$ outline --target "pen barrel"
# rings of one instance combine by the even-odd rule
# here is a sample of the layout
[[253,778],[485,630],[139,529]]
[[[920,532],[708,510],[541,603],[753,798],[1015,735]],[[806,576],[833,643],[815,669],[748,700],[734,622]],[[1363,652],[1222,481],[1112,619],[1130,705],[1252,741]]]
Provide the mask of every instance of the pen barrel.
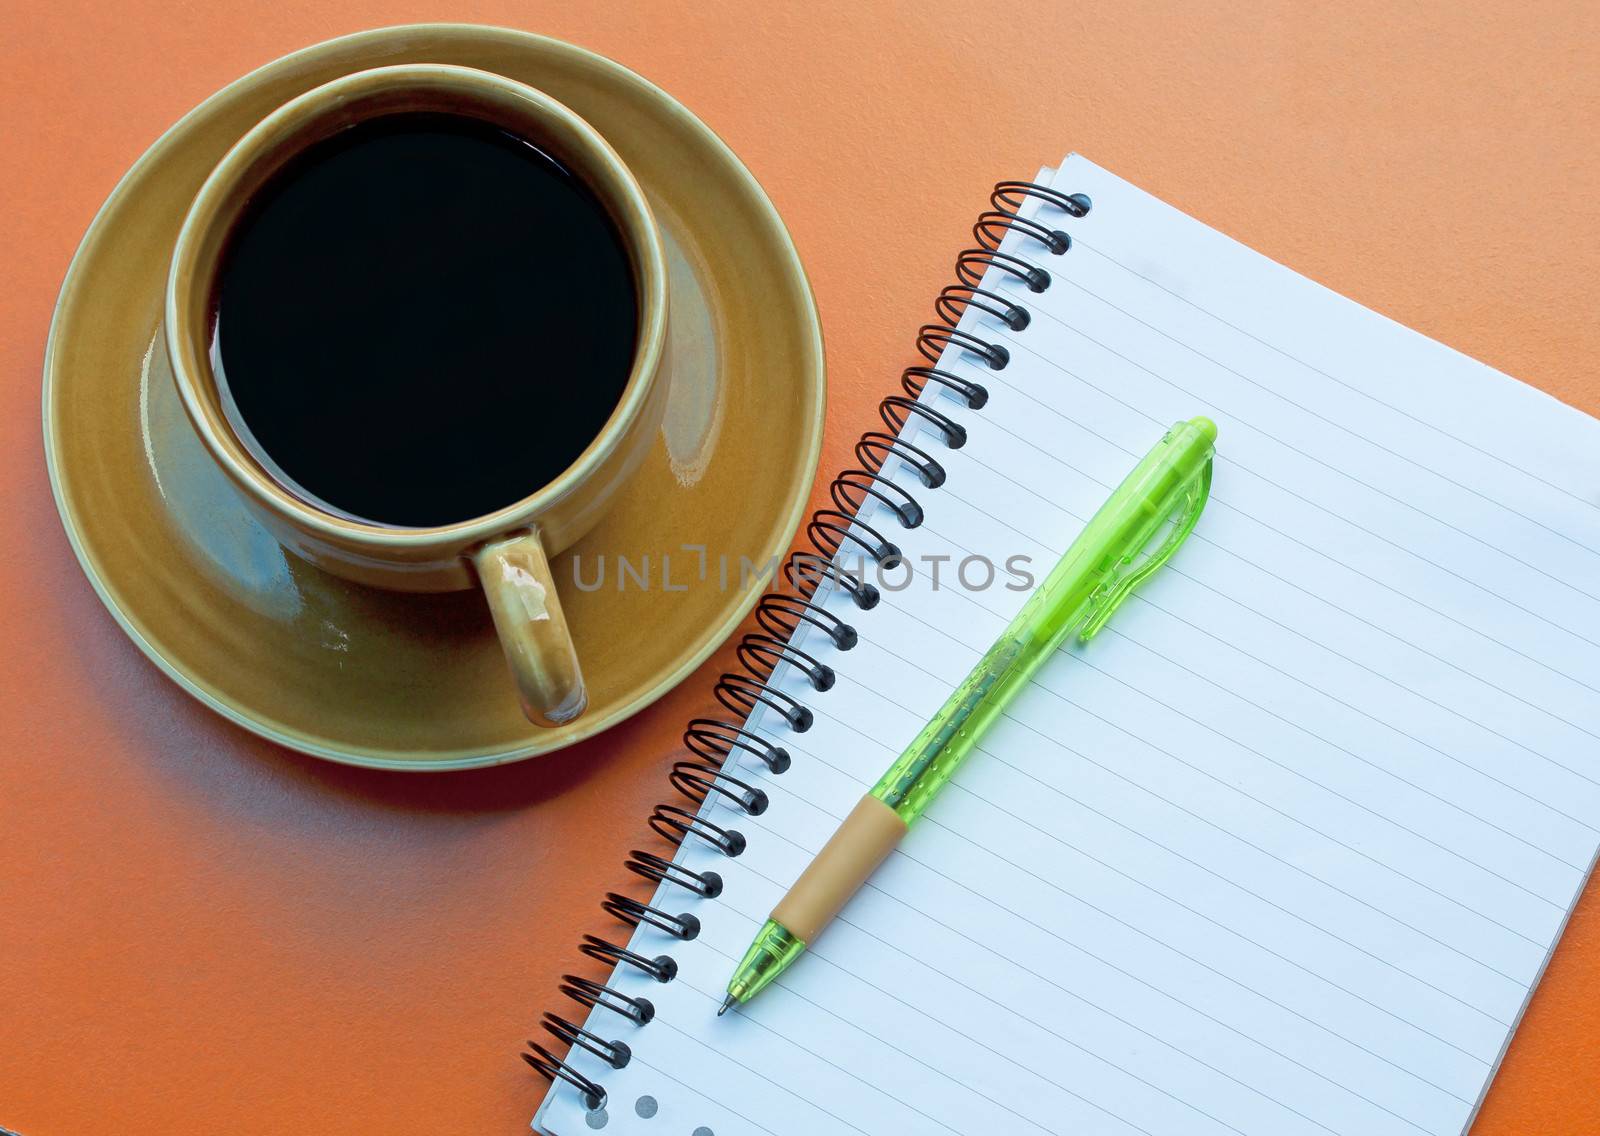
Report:
[[772,911],[771,918],[808,944],[835,916],[905,835],[908,826],[894,811],[873,795],[863,797]]
[[871,790],[871,795],[885,804],[906,824],[914,821],[975,746],[1009,698],[1011,685],[1025,681],[1032,668],[1018,665],[1028,656],[1029,636],[1012,628],[989,650]]
[[[1202,484],[1211,460],[1216,427],[1207,418],[1176,423],[1126,477],[1087,524],[988,651],[873,788],[872,793],[908,824],[918,817],[971,753],[1016,695],[1074,630],[1081,628],[1097,603],[1103,605],[1100,621],[1126,594],[1118,595],[1117,582],[1184,501],[1194,499],[1194,486]],[[1187,533],[1186,527],[1153,562],[1164,560]]]

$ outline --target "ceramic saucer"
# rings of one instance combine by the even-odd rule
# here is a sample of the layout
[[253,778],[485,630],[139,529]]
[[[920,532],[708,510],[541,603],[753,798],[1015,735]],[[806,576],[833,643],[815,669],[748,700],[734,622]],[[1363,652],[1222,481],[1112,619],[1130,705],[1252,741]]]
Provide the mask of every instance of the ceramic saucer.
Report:
[[[127,173],[98,214],[70,266],[54,318],[45,364],[44,420],[51,481],[70,540],[96,591],[136,644],[172,678],[216,711],[279,743],[333,760],[391,769],[460,768],[506,762],[561,748],[614,724],[659,697],[707,656],[747,612],[763,586],[739,561],[763,565],[784,551],[801,517],[820,450],[824,363],[816,309],[794,247],[765,193],[729,149],[682,105],[626,68],[576,47],[522,32],[462,25],[423,25],[362,33],[314,46],[267,65],[209,98],[160,138]],[[296,94],[350,71],[400,62],[455,63],[497,72],[537,87],[573,108],[609,139],[643,184],[664,234],[671,264],[670,401],[663,429],[642,471],[597,529],[556,566],[591,692],[590,711],[570,727],[543,731],[522,720],[480,595],[470,592],[427,597],[383,592],[336,580],[287,554],[242,510],[220,472],[210,464],[182,412],[161,347],[160,311],[165,273],[178,226],[204,175],[249,126]]]

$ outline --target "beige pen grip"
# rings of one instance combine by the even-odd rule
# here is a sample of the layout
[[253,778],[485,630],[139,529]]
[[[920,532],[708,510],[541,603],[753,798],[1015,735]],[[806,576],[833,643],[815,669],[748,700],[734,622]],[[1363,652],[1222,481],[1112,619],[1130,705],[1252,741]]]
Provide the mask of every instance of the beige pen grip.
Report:
[[903,838],[907,830],[907,824],[889,807],[870,794],[863,797],[772,911],[771,918],[809,945]]

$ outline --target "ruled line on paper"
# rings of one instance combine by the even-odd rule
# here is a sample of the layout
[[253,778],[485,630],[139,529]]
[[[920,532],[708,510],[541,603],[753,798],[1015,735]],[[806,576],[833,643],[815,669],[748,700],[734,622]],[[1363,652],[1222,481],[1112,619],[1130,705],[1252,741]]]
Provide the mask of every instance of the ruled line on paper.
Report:
[[[1046,833],[999,806],[994,807],[1031,829],[1069,846],[1073,851],[1119,876],[1148,890],[1160,898],[1236,936],[1249,945],[1289,961],[1286,956],[1282,956],[1239,930],[1160,891],[1146,882],[1111,864],[1078,846],[1068,844],[1062,838]],[[1392,962],[1319,926],[1268,900],[1260,900],[1295,919],[1383,965],[1453,1001],[1484,1016],[1497,1025],[1504,1026],[1509,1024],[1475,1005],[1432,984]],[[980,844],[954,829],[947,829],[955,838],[996,856],[1012,867],[1037,880],[1046,886],[1090,907],[1096,907],[1081,897],[1038,875],[1031,869],[1008,859],[986,846]],[[871,736],[847,723],[841,723],[861,737],[891,754],[897,752],[893,746]],[[1519,990],[1526,989],[1524,985],[1484,964],[1467,956],[1462,956],[1475,963],[1516,984]],[[898,853],[915,863],[924,863],[906,853]],[[829,817],[836,822],[843,821],[843,815],[837,816],[830,813]],[[1020,913],[1006,909],[1008,914],[1026,919]],[[1317,977],[1326,978],[1307,968],[1302,968]],[[929,865],[924,864],[929,870],[943,875]],[[818,849],[808,849],[813,853],[820,849],[820,844]],[[1260,993],[1245,985],[1253,993]],[[1103,914],[1109,914],[1097,908]],[[813,713],[818,711],[813,706]]]
[[[1369,720],[1438,754],[1447,760],[1480,775],[1544,808],[1593,832],[1600,834],[1593,826],[1563,811],[1546,800],[1496,777],[1484,770],[1404,730],[1398,726],[1330,693],[1324,687],[1313,687],[1302,678],[1269,661],[1241,650],[1241,654],[1273,670],[1301,686],[1314,691],[1345,708]],[[1529,838],[1505,828],[1422,786],[1407,780],[1393,771],[1351,750],[1309,730],[1304,726],[1252,701],[1239,693],[1182,664],[1172,663],[1211,685],[1300,731],[1413,788],[1457,809],[1467,816],[1491,827],[1570,868],[1581,871],[1581,866],[1568,861]],[[1283,623],[1264,612],[1243,603],[1174,565],[1170,569],[1171,574],[1191,581],[1197,586],[1242,609],[1267,620],[1315,646],[1381,678],[1407,693],[1412,694],[1473,725],[1482,726],[1476,721],[1415,691],[1387,675],[1312,640],[1302,632]],[[1218,638],[1214,634],[1189,622],[1176,613],[1142,595],[1133,597],[1212,640]],[[1546,759],[1552,765],[1593,783],[1600,784],[1579,771],[1552,759]],[[1107,631],[1149,649],[1145,644],[1108,626]],[[1039,539],[1013,530],[1038,547],[1045,547]],[[974,508],[979,506],[949,490],[952,497]],[[1083,518],[1063,508],[1061,511],[1081,522]],[[972,554],[972,550],[951,542],[953,546]],[[1236,555],[1219,545],[1209,542],[1213,546]],[[1544,756],[1534,751],[1534,756]],[[1558,721],[1566,722],[1557,716]]]
[[[845,1028],[862,1034],[877,1043],[924,1067],[965,1091],[981,1098],[1019,1120],[1052,1136],[1049,1129],[1038,1121],[1018,1112],[1005,1102],[960,1079],[952,1070],[932,1065],[883,1037],[863,1027],[858,1020],[839,1013],[815,999],[807,997],[780,976],[772,986],[826,1014]],[[812,950],[808,956],[867,986],[969,1044],[978,1044],[970,1035],[960,1032],[914,1003],[900,997],[860,975],[848,970],[816,950]],[[1064,1093],[1083,1099],[1067,1087],[1051,1079],[1037,1069],[1018,1064],[1020,1068]],[[736,955],[722,951],[707,941],[700,940],[701,947],[721,957],[731,971],[740,959]],[[729,904],[755,927],[759,927],[765,919]],[[695,987],[696,991],[711,999],[713,1006],[721,1004],[722,996]],[[778,886],[777,881],[763,876],[768,882]]]
[[[1203,581],[1175,566],[1172,570],[1172,573],[1182,578],[1190,580],[1200,587],[1238,606],[1251,613],[1269,621],[1312,643],[1320,649],[1325,650],[1332,654],[1336,654],[1341,658],[1372,673],[1379,675],[1408,693],[1428,701],[1437,706],[1441,709],[1490,732],[1512,744],[1524,749],[1529,753],[1595,784],[1600,787],[1600,780],[1590,777],[1582,772],[1564,764],[1518,741],[1498,732],[1453,708],[1438,702],[1400,683],[1391,676],[1376,671],[1366,664],[1335,651],[1324,644],[1312,640],[1302,632],[1276,619],[1264,611],[1242,603],[1232,596],[1217,589],[1208,583]],[[1554,720],[1595,738],[1600,741],[1600,734],[1585,727],[1547,709],[1537,705],[1501,688],[1460,666],[1452,666],[1455,670],[1471,677],[1478,681],[1503,693],[1517,701],[1550,717]],[[1213,539],[1198,533],[1193,538],[1197,543],[1219,549],[1239,561],[1252,567],[1256,567],[1255,563],[1249,558],[1244,556],[1235,550]],[[1075,473],[1088,479],[1098,481],[1088,474],[1071,466],[1057,457],[1039,448],[1029,440],[1020,436],[1000,425],[996,424],[997,429],[1036,449],[1041,455],[1065,465]],[[1463,622],[1455,619],[1447,614],[1438,612],[1415,598],[1396,590],[1396,594],[1431,611],[1468,630],[1476,630]],[[1037,494],[1033,494],[1041,500],[1065,515],[1073,518],[1081,524],[1087,519],[1071,510]],[[1023,533],[1008,524],[1007,527],[1012,529],[1035,545],[1035,547],[1048,550],[1048,545],[1038,537]],[[980,508],[974,503],[969,501],[958,494],[947,484],[940,487],[939,492],[947,493],[952,497],[975,508]],[[1254,516],[1243,510],[1231,505],[1225,500],[1213,496],[1213,501],[1218,501],[1240,515],[1263,524]],[[1321,597],[1312,596],[1312,597],[1352,618],[1360,619],[1346,610]],[[995,470],[980,459],[964,454],[970,460],[994,472],[998,476],[1002,476],[1001,471]],[[1571,680],[1578,685],[1589,686],[1577,679],[1558,670],[1553,670],[1553,672]],[[1300,589],[1290,581],[1285,580],[1284,582],[1304,593],[1304,589]],[[1382,629],[1364,621],[1360,621],[1381,631]],[[1497,640],[1492,640],[1499,645],[1507,646]],[[1371,717],[1367,711],[1357,711]],[[1286,674],[1290,673],[1285,671],[1280,668],[1275,668]],[[1041,403],[1047,409],[1054,409],[1045,404]],[[1590,687],[1598,693],[1600,693],[1600,689]],[[1451,759],[1460,762],[1459,758],[1450,757]],[[1026,397],[1033,398],[1022,392],[1018,391]],[[1585,825],[1593,830],[1595,826]],[[1389,725],[1393,728],[1392,724],[1385,722],[1384,725]],[[971,549],[963,549],[970,553]],[[1576,820],[1578,818],[1568,818]],[[1427,653],[1424,649],[1423,653]]]
[[[1002,961],[1016,967],[1026,973],[1032,978],[1048,985],[1071,998],[1100,1012],[1147,1037],[1183,1056],[1195,1061],[1228,1080],[1295,1115],[1328,1131],[1333,1131],[1314,1119],[1279,1101],[1254,1086],[1249,1085],[1227,1073],[1209,1065],[1199,1058],[1175,1046],[1156,1035],[1122,1018],[1087,998],[1058,984],[1041,973],[1032,969],[1020,961],[1004,955],[971,938],[958,929],[923,910],[914,906],[874,885],[868,884],[865,889],[886,897],[942,927],[953,934],[986,951]],[[1029,1025],[1048,1033],[1087,1056],[1103,1063],[1153,1089],[1177,1103],[1193,1110],[1208,1119],[1232,1131],[1241,1131],[1234,1126],[1209,1113],[1190,1102],[1177,1097],[1169,1091],[1152,1083],[1135,1073],[1087,1049],[1079,1043],[1055,1031],[1045,1024],[1024,1014],[1012,1007],[1005,1007]],[[904,946],[890,942],[841,916],[836,918],[837,922],[850,926],[858,932],[896,949],[904,950]],[[981,996],[981,992],[975,990],[952,975],[941,975],[944,979],[973,992]],[[786,886],[751,869],[752,874],[762,875],[763,879],[780,889]],[[1329,1081],[1337,1087],[1344,1090],[1365,1101],[1367,1100],[1345,1086]],[[1073,945],[1066,940],[1062,940],[1044,928],[1038,928],[1065,945]],[[759,926],[763,917],[749,916],[752,926]],[[1103,1106],[1094,1106],[1126,1123],[1126,1119],[1104,1109]],[[805,849],[803,845],[795,844],[796,847],[814,855],[815,849]],[[824,814],[836,821],[842,821],[842,816],[834,817],[830,814]],[[1076,1093],[1072,1094],[1091,1103],[1096,1103]],[[914,955],[908,953],[906,957],[910,961],[916,961]],[[1385,1111],[1389,1111],[1371,1101],[1366,1102]],[[1398,1119],[1410,1124],[1404,1117],[1391,1113]],[[928,869],[948,880],[949,878],[933,869]],[[963,887],[958,881],[949,881]],[[909,858],[912,862],[921,863],[913,858]],[[784,839],[788,840],[779,833],[774,833]],[[896,855],[904,855],[902,852]],[[1308,1069],[1307,1072],[1315,1072]]]
[[695,1096],[734,1116],[769,1136],[778,1136],[767,1128],[748,1116],[739,1112],[721,1100],[714,1094],[682,1080],[666,1070],[635,1054],[633,1060],[657,1073],[666,1082],[689,1089]]
[[[1300,771],[1286,764],[1275,759],[1244,742],[1205,723],[1196,721],[1189,715],[1182,711],[1138,688],[1130,687],[1137,693],[1174,713],[1186,718],[1207,731],[1241,748],[1255,756],[1287,772],[1304,780],[1362,810],[1374,816],[1384,820],[1409,834],[1434,846],[1447,853],[1457,857],[1466,863],[1498,879],[1502,880],[1511,886],[1516,887],[1552,906],[1559,908],[1560,906],[1541,896],[1515,881],[1511,880],[1499,873],[1476,861],[1458,850],[1453,849],[1414,829],[1400,822],[1395,820],[1365,804],[1345,794],[1340,792]],[[1194,625],[1183,620],[1179,617],[1173,616],[1171,612],[1155,604],[1146,597],[1135,594],[1131,599],[1148,605],[1154,609],[1174,618],[1217,642],[1221,645],[1230,649],[1238,650],[1239,649],[1213,635],[1202,628],[1194,627]],[[989,615],[999,618],[994,612],[973,600],[964,592],[957,590],[949,592],[973,603]],[[1270,663],[1241,651],[1240,653],[1275,670],[1289,678],[1295,679],[1296,677]],[[1398,776],[1380,766],[1367,762],[1363,763],[1398,780],[1402,780]],[[1423,793],[1446,804],[1452,803],[1426,789],[1413,786]],[[952,546],[970,554],[971,550],[939,535]],[[1436,890],[1421,882],[1396,870],[1400,874],[1412,882],[1424,887],[1429,887],[1429,890]],[[1086,711],[1093,713],[1089,709],[1074,701],[1073,704]],[[1116,681],[1126,686],[1127,684],[1115,676],[1110,676]],[[1318,689],[1307,684],[1302,680],[1297,680],[1310,689]],[[1320,741],[1327,742],[1319,735],[1311,734]],[[1107,723],[1120,728],[1117,723]],[[928,529],[936,534],[937,530]],[[1005,621],[1001,619],[1001,627]],[[1385,867],[1393,867],[1385,863]],[[1101,673],[1109,673],[1102,670]],[[1543,849],[1536,849],[1543,852]],[[1098,670],[1101,668],[1092,668]]]
[[[1302,505],[1339,521],[1474,588],[1559,631],[1565,632],[1592,646],[1600,647],[1600,641],[1590,639],[1537,612],[1518,603],[1471,578],[1359,523],[1352,519],[1295,491],[1243,464],[1223,451],[1218,453],[1216,460],[1257,478],[1266,484],[1297,499]],[[1037,352],[1030,345],[1022,343],[1012,334],[1002,330],[997,332],[998,336],[1027,351],[1040,361],[1111,398],[1116,397],[1087,380],[1084,376]],[[1121,399],[1115,400],[1154,423],[1164,427],[1169,424],[1158,417]],[[1054,411],[1064,419],[1077,422],[1071,417],[1035,397],[1036,401]],[[1231,504],[1226,497],[1213,494],[1211,501],[1225,505]],[[1587,598],[1600,602],[1600,598],[1572,589]],[[992,383],[992,372],[979,372]]]
[[[1308,1024],[1398,1070],[1445,1094],[1467,1103],[1464,1098],[1429,1080],[1413,1070],[1387,1059],[1355,1041],[1328,1028],[1325,1024],[1317,1022],[1278,1002],[1267,995],[1189,955],[1185,954],[1167,942],[1153,938],[1147,933],[1124,920],[1074,895],[1077,901],[1134,932],[1200,966],[1242,990],[1298,1018]],[[1235,1027],[1184,1001],[1174,994],[1155,985],[1148,980],[1125,969],[1110,960],[1095,954],[1072,940],[1064,939],[1037,923],[1029,921],[1031,925],[1064,945],[1069,946],[1097,962],[1119,972],[1188,1010],[1208,1019],[1228,1030],[1259,1044],[1259,1039],[1254,1038]],[[1020,962],[996,951],[982,943],[972,939],[959,930],[941,922],[928,912],[889,892],[869,883],[867,888],[885,896],[892,901],[943,926],[954,934],[993,954],[998,958],[1014,965],[1023,966]],[[1386,1008],[1374,1003],[1366,1002],[1372,1008],[1378,1010],[1395,1021],[1448,1046],[1480,1065],[1488,1065],[1486,1061],[1448,1040],[1433,1033]],[[992,897],[985,896],[960,881],[955,880],[923,861],[902,852],[895,853],[904,856],[911,862],[917,864],[933,874],[957,887],[983,899],[993,902]],[[793,799],[800,800],[809,805],[818,813],[835,822],[842,820],[842,816],[837,816],[802,795],[796,794]],[[843,772],[816,753],[796,748],[797,752],[805,753],[809,758],[838,771]],[[1308,972],[1318,979],[1358,1000],[1364,1000],[1323,976]],[[781,833],[774,834],[807,854],[813,854],[817,850],[808,848]],[[1008,914],[1022,918],[1027,922],[1026,917],[997,904]],[[959,837],[959,833],[945,825],[935,822],[936,826],[951,832]],[[763,876],[776,886],[784,887],[779,881]],[[1064,993],[1081,1000],[1081,996],[1063,989]],[[1352,1091],[1350,1087],[1337,1082],[1331,1082],[1348,1091]],[[1269,949],[1252,942],[1251,944],[1271,953]],[[1307,1069],[1316,1075],[1328,1079],[1322,1073]],[[852,926],[846,918],[841,915],[840,921]],[[1495,1024],[1501,1025],[1506,1024],[1495,1019]],[[1287,1056],[1273,1050],[1277,1056]],[[752,916],[758,924],[760,918]],[[1293,965],[1292,960],[1284,959]]]
[[[1199,544],[1217,549],[1245,566],[1271,576],[1316,602],[1339,612],[1344,616],[1357,621],[1408,649],[1423,654],[1449,668],[1515,701],[1531,710],[1545,715],[1553,720],[1594,738],[1600,742],[1600,733],[1510,691],[1452,661],[1429,651],[1425,647],[1402,639],[1386,629],[1323,597],[1313,594],[1291,580],[1277,575],[1262,567],[1229,546],[1197,532],[1190,539]],[[1250,613],[1265,619],[1322,649],[1336,655],[1342,659],[1390,682],[1412,695],[1426,700],[1446,711],[1485,729],[1491,728],[1407,686],[1385,673],[1378,671],[1367,663],[1335,651],[1324,643],[1317,642],[1304,632],[1285,623],[1263,610],[1241,602],[1235,597],[1216,588],[1212,585],[1174,566],[1173,573],[1192,582]],[[1087,519],[1070,509],[1048,499],[1026,486],[1014,486],[1028,493],[1041,503],[1081,523],[1085,523]],[[995,521],[1047,553],[1052,551],[1042,538],[1029,534],[994,516]],[[948,482],[939,487],[939,491],[975,509],[982,507],[956,492]],[[1566,765],[1531,749],[1534,754],[1559,767],[1600,785],[1600,781],[1590,778]],[[964,454],[963,459],[977,464],[999,476],[1003,474],[973,454]],[[1577,679],[1558,671],[1552,671],[1600,695],[1600,688],[1591,687]],[[1452,760],[1461,761],[1452,755],[1443,754]],[[1504,738],[1514,744],[1519,744],[1514,739]],[[1586,825],[1593,831],[1600,831]]]
[[[1279,537],[1440,618],[1445,620],[1575,684],[1600,695],[1600,689],[1508,643],[1489,634],[1473,624],[1462,620],[1336,557],[1285,532],[1258,516],[1213,496],[1213,501]],[[1052,453],[1031,440],[990,419],[990,425],[1087,480],[1108,489],[1104,481],[1073,465],[1057,454]],[[1132,451],[1070,417],[1029,393],[1007,383],[989,378],[989,383],[1003,386],[1040,406],[1087,433],[1132,456]],[[1192,538],[1203,543],[1216,544],[1198,530]],[[1254,561],[1240,557],[1245,562],[1259,568]]]
[[[1198,350],[1192,345],[1147,323],[1068,276],[1059,277],[1084,294],[1130,318],[1201,359],[1358,440],[1377,449],[1548,532],[1597,557],[1599,551],[1498,500],[1382,444],[1364,434],[1269,389],[1264,383]],[[1564,579],[1557,577],[1468,531],[1425,510],[1412,501],[1396,495],[1310,453],[1234,412],[1231,421],[1254,431],[1303,458],[1473,540],[1485,548],[1509,558],[1591,598],[1600,599]],[[1054,313],[1044,303],[1035,303],[1030,309],[1184,395],[1201,397],[1162,373],[1131,358]],[[1016,333],[997,322],[985,328],[1013,343],[1019,342]]]
[[1454,441],[1584,505],[1599,509],[1596,503],[1515,463],[1508,459],[1444,429],[1436,423],[1379,398],[1368,391],[1313,364],[1214,313],[1149,276],[1122,262],[1079,236],[1074,239],[1074,248],[1091,252],[1237,333],[1259,344],[1286,359],[1326,379],[1403,417],[1412,423]]
[[[869,883],[864,889],[883,897],[939,926],[953,935],[987,952],[997,959],[1021,970],[1034,980],[1052,988],[1080,1003],[1112,1018],[1128,1028],[1201,1065],[1216,1074],[1320,1128],[1326,1129],[1326,1125],[1275,1098],[1258,1087],[1249,1084],[1144,1028],[1122,1017],[1091,999],[1063,986],[1043,973],[968,936],[963,931],[923,909],[890,892]],[[1425,1131],[1413,1121],[1362,1094],[1357,1090],[1334,1079],[1222,1021],[1158,988],[1149,987],[1183,1008],[1258,1046],[1266,1052],[1291,1064],[1358,1100],[1391,1116],[1412,1127]],[[1027,1024],[1046,1032],[1083,1053],[1107,1064],[1145,1084],[1150,1084],[1131,1071],[1085,1049],[1082,1045],[1059,1033],[1045,1023],[1031,1017],[1014,1007],[1002,1004],[1003,1008]],[[906,945],[886,939],[850,920],[847,915],[836,916],[836,921],[896,951],[906,951]],[[819,958],[841,972],[878,990],[883,989],[833,960],[822,947],[813,947],[808,952],[807,958]],[[1414,1078],[1423,1084],[1463,1104],[1470,1103],[1457,1094],[1375,1054],[1370,1054],[1375,1058]],[[908,857],[913,863],[917,863],[949,882],[982,898],[987,898],[913,857]],[[953,1030],[949,1024],[886,991],[882,991],[894,1000],[910,1007],[937,1024]],[[731,907],[745,917],[752,928],[758,927],[765,917],[745,911],[737,905],[729,903]],[[963,982],[955,975],[941,974],[941,978],[984,998],[988,996]],[[1036,923],[1030,924],[1062,944],[1082,952],[1081,946],[1063,939]],[[758,876],[773,886],[780,894],[786,885],[755,869],[749,868],[750,873]],[[790,839],[782,833],[773,832],[781,839],[808,854],[815,852]],[[1104,960],[1095,959],[1147,986],[1142,979]],[[1197,1110],[1204,1116],[1235,1131],[1235,1127],[1202,1110]],[[1033,1070],[1029,1070],[1063,1091],[1073,1092]],[[734,957],[704,943],[707,948],[731,961]],[[818,808],[818,812],[835,821],[843,819]],[[1151,1085],[1154,1089],[1175,1100],[1167,1090]],[[907,953],[905,958],[915,962],[915,954]],[[713,1003],[720,1000],[707,993]],[[819,1003],[811,1002],[820,1008],[828,1010]],[[1191,1106],[1193,1102],[1178,1101]],[[830,1015],[838,1017],[829,1010]],[[1473,1058],[1483,1064],[1481,1059]],[[902,852],[895,855],[906,855]]]

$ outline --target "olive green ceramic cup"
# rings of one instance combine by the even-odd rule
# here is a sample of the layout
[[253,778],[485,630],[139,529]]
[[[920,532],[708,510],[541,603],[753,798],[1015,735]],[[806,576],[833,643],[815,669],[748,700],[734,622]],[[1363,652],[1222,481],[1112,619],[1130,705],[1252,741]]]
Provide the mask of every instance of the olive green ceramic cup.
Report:
[[[667,327],[667,274],[660,234],[638,183],[606,141],[566,106],[527,86],[488,72],[446,65],[403,65],[356,72],[304,93],[261,120],[228,152],[203,184],[185,219],[176,244],[164,298],[166,348],[183,404],[209,454],[240,491],[245,502],[286,547],[327,571],[363,584],[402,591],[437,592],[482,586],[528,719],[552,727],[578,719],[588,705],[582,671],[548,561],[588,532],[642,461],[660,425],[667,385],[662,371]],[[400,528],[374,524],[327,511],[274,477],[231,427],[211,362],[212,292],[226,240],[249,199],[278,169],[306,147],[358,122],[388,113],[440,111],[482,118],[534,143],[583,179],[614,219],[631,261],[639,318],[632,370],[615,411],[573,464],[555,479],[495,513],[433,528]],[[526,445],[540,446],[540,424],[529,422]]]

